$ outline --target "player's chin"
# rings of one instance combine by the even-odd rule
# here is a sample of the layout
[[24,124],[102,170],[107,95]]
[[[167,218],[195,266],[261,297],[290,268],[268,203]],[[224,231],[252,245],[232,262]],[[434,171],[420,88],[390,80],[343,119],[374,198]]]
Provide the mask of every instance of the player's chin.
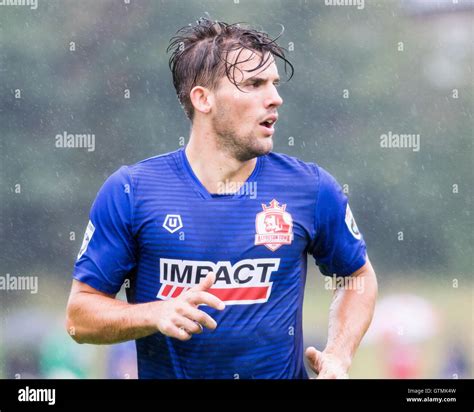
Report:
[[266,137],[261,140],[264,140],[260,142],[261,155],[265,155],[271,152],[273,148],[273,140],[271,135],[270,137]]

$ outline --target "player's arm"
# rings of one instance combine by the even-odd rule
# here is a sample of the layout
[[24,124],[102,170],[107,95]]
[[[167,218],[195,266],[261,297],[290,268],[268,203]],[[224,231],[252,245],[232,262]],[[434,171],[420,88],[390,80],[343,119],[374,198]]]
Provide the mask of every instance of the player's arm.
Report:
[[198,305],[204,304],[219,310],[224,308],[223,302],[213,295],[207,292],[214,283],[215,275],[210,273],[200,284],[183,293],[179,297],[166,301],[159,301],[140,304],[131,304],[115,299],[115,295],[101,292],[80,281],[74,280],[68,301],[66,326],[69,334],[77,343],[110,344],[141,338],[157,332],[181,340],[189,340],[193,334],[202,332],[202,326],[214,330],[218,324],[206,313],[198,309]]
[[377,284],[376,275],[368,258],[366,263],[350,276],[359,277],[354,284],[358,284],[361,288],[336,288],[334,294],[329,315],[328,340],[325,349],[321,352],[313,347],[309,347],[306,352],[311,368],[318,374],[318,378],[342,378],[346,377],[354,355],[360,343],[372,320],[378,288]]

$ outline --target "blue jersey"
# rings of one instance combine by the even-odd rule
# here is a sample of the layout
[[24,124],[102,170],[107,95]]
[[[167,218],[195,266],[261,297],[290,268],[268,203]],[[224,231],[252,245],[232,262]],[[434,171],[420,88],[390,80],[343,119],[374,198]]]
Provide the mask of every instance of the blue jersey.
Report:
[[184,342],[158,333],[136,340],[139,378],[221,378],[225,379],[274,378],[307,378],[303,359],[302,308],[307,267],[307,254],[312,255],[323,274],[344,276],[352,274],[366,263],[366,246],[353,218],[344,193],[333,177],[321,167],[282,154],[272,153],[258,158],[254,171],[239,191],[232,194],[210,194],[194,174],[183,149],[171,153],[150,158],[131,166],[123,166],[109,177],[100,190],[91,208],[90,219],[74,270],[74,278],[102,292],[116,294],[128,278],[127,298],[130,304],[172,299],[200,282],[210,270],[216,273],[216,282],[209,291],[227,303],[223,312],[206,306],[199,307],[216,320],[218,325],[215,331],[206,330]]

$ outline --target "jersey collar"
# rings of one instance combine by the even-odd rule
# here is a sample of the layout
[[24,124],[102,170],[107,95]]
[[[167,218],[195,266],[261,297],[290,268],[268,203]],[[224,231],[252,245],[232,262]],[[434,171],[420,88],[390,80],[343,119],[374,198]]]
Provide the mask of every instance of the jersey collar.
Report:
[[[211,194],[204,186],[195,174],[188,160],[185,152],[185,148],[179,149],[179,157],[181,161],[182,169],[185,176],[189,183],[192,184],[197,191],[203,198],[208,199],[238,199],[246,196],[245,190],[242,189],[235,193],[231,194]],[[257,161],[254,169],[251,174],[246,181],[243,187],[251,182],[255,181],[260,171],[263,159],[263,155],[259,157],[257,157]]]

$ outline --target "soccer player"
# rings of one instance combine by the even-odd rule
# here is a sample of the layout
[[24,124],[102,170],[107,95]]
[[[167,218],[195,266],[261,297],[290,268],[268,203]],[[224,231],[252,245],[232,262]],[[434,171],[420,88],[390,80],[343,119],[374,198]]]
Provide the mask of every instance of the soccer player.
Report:
[[[331,307],[327,345],[321,352],[312,347],[305,349],[309,365],[322,378],[346,378],[354,354],[372,318],[377,289],[376,277],[366,253],[366,246],[340,186],[329,173],[317,165],[272,152],[277,110],[284,103],[277,90],[280,81],[275,59],[281,59],[293,70],[281,47],[265,33],[246,27],[201,19],[195,25],[182,28],[170,43],[170,66],[177,95],[192,125],[188,145],[183,149],[144,160],[134,165],[121,167],[107,179],[93,203],[83,243],[74,268],[72,288],[67,309],[67,330],[78,343],[110,344],[135,339],[137,348],[139,378],[307,378],[304,362],[302,311],[308,254],[312,255],[324,275],[357,279],[362,288],[338,287]],[[127,303],[114,298],[128,278]]]

